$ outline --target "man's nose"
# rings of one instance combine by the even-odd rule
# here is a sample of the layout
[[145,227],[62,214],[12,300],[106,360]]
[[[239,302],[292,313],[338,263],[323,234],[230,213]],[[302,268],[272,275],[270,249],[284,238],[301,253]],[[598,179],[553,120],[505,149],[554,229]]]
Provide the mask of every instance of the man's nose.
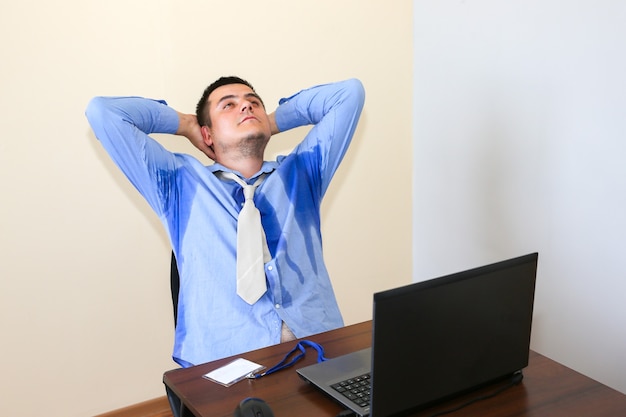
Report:
[[241,108],[241,112],[245,112],[247,111],[252,112],[253,110],[253,108],[251,102],[247,101],[244,101]]

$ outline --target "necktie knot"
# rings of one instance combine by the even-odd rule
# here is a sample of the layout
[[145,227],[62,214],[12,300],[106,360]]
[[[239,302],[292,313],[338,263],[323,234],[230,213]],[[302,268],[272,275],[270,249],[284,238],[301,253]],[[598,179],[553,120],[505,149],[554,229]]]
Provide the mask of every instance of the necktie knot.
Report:
[[218,176],[223,179],[230,179],[238,183],[242,187],[244,195],[245,201],[252,200],[256,189],[263,181],[267,174],[261,174],[253,184],[249,184],[235,174],[230,172],[219,171]]
[[251,185],[247,184],[246,184],[241,187],[243,187],[244,197],[246,201],[251,200],[253,199],[254,193],[257,186],[256,184]]

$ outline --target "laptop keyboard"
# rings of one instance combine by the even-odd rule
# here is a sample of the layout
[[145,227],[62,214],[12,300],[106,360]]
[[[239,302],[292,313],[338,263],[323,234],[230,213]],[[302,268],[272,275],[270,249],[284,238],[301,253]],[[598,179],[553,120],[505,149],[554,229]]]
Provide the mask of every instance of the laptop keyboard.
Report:
[[354,377],[338,383],[331,385],[332,388],[361,407],[369,407],[370,399],[371,378],[370,373],[366,373],[357,377]]

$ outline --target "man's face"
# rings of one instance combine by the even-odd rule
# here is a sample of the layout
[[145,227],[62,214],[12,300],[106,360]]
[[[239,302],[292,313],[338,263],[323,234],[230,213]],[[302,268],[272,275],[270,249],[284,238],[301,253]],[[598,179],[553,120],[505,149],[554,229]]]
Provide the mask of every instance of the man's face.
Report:
[[271,134],[269,118],[259,97],[254,91],[244,84],[229,84],[218,88],[211,93],[208,98],[208,105],[211,127],[204,127],[205,133],[203,133],[206,143],[213,148],[216,154],[225,154],[239,151],[245,156],[256,154],[260,151],[261,157]]

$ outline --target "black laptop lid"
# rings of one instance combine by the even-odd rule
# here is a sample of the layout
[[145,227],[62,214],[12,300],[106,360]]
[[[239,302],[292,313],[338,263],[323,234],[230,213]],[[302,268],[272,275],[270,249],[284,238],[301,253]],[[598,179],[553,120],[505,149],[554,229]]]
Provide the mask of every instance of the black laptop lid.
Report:
[[521,257],[379,293],[374,295],[372,395],[371,416],[384,417],[412,409],[419,408],[512,374],[528,365],[535,282],[538,254],[534,253]]

